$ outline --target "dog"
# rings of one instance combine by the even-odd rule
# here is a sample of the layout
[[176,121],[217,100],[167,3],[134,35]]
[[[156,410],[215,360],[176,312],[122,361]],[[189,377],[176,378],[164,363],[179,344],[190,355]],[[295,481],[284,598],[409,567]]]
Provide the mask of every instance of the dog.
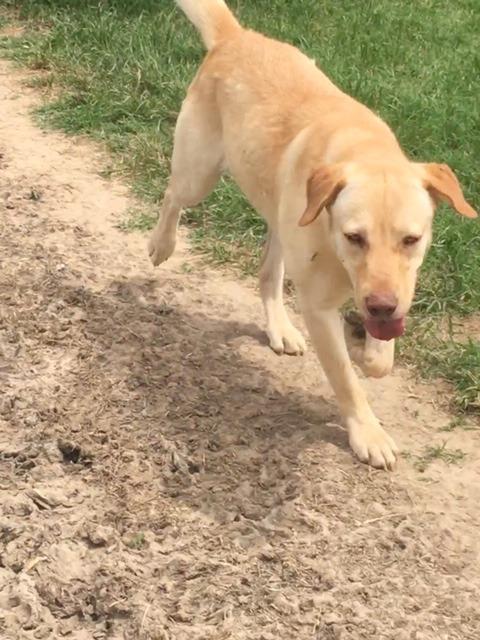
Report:
[[389,373],[393,367],[395,339],[404,333],[406,316],[412,303],[418,270],[430,244],[435,206],[443,200],[462,216],[473,218],[478,215],[465,199],[455,173],[445,164],[411,162],[407,157],[390,128],[373,112],[335,86],[308,57],[294,47],[243,28],[222,0],[175,0],[201,35],[208,52],[186,94],[176,125],[170,177],[157,223],[149,240],[149,253],[154,266],[168,259],[174,250],[181,210],[198,204],[213,190],[223,172],[228,172],[253,206],[267,222],[268,232],[259,278],[270,346],[276,353],[303,354],[305,339],[291,323],[283,304],[284,268],[293,282],[308,333],[333,390],[348,431],[350,446],[360,460],[378,468],[392,469],[399,451],[375,416],[349,357],[340,307],[352,296],[366,328],[365,344],[356,360],[367,376],[381,377]]

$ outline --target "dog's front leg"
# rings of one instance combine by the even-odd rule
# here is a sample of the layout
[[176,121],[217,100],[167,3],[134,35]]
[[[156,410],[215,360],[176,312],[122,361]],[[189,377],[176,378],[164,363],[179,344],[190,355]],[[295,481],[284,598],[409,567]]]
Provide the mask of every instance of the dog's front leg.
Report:
[[350,445],[360,460],[379,468],[392,468],[396,459],[397,448],[392,438],[383,430],[369,405],[365,392],[356,375],[347,350],[341,317],[337,309],[320,309],[313,306],[307,297],[303,297],[300,290],[300,301],[306,325],[323,368],[336,395],[342,415],[348,429]]

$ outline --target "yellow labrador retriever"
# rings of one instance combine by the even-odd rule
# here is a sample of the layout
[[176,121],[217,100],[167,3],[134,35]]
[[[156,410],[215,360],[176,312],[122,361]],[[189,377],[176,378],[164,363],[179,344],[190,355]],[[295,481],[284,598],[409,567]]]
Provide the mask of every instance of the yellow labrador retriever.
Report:
[[271,348],[278,353],[299,354],[305,349],[304,339],[288,318],[282,299],[284,264],[295,285],[303,315],[315,350],[334,390],[349,433],[350,444],[359,459],[379,468],[392,468],[398,448],[374,415],[348,355],[339,308],[353,294],[368,334],[358,363],[367,375],[380,377],[391,371],[394,357],[394,339],[404,333],[405,317],[412,303],[417,273],[430,242],[435,203],[446,200],[458,213],[473,219],[477,214],[464,198],[459,182],[450,168],[441,164],[420,164],[409,161],[389,127],[369,109],[338,89],[311,61],[296,48],[242,28],[222,0],[176,0],[199,31],[209,51],[189,89],[177,120],[171,177],[148,249],[154,266],[166,260],[174,250],[181,209],[196,205],[212,191],[223,171],[228,171],[251,203],[268,223],[268,238],[260,274],[260,285]]

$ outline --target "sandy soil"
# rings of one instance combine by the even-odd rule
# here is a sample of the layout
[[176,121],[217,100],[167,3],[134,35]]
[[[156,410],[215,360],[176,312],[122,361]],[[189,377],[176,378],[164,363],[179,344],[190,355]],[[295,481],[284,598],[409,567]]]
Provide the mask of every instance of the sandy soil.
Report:
[[[302,358],[277,357],[264,344],[261,307],[253,285],[204,267],[184,243],[173,259],[156,271],[148,265],[145,237],[122,233],[116,226],[132,203],[125,187],[98,177],[104,158],[91,144],[36,129],[28,114],[38,99],[5,62],[0,65],[0,595],[0,638],[15,639],[284,640],[309,639],[474,640],[480,636],[480,563],[479,556],[480,496],[479,431],[457,429],[449,433],[438,431],[453,420],[441,407],[436,389],[418,384],[403,370],[380,382],[367,382],[374,407],[406,453],[394,473],[373,472],[352,458],[330,391],[311,351]],[[455,465],[438,458],[423,464],[426,447],[444,443],[450,452],[459,448],[466,456]]]

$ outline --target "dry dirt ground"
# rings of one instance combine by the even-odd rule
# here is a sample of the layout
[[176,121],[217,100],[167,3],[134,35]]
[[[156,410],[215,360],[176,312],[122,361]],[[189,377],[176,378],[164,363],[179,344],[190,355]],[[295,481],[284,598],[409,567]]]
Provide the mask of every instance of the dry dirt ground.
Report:
[[[39,130],[28,116],[37,98],[5,62],[0,65],[0,383],[0,638],[10,639],[287,640],[308,639],[475,640],[480,636],[480,565],[479,558],[480,492],[479,431],[440,432],[453,418],[440,408],[435,389],[414,382],[402,369],[386,380],[368,383],[374,406],[406,453],[394,473],[373,472],[353,459],[330,392],[312,352],[301,358],[278,357],[265,346],[260,305],[254,286],[206,267],[183,246],[169,263],[156,271],[147,262],[145,236],[122,233],[116,226],[131,204],[126,188],[97,175],[104,159],[91,144]],[[447,439],[448,452],[459,448],[466,456],[455,464],[424,458],[426,447],[440,445]]]

